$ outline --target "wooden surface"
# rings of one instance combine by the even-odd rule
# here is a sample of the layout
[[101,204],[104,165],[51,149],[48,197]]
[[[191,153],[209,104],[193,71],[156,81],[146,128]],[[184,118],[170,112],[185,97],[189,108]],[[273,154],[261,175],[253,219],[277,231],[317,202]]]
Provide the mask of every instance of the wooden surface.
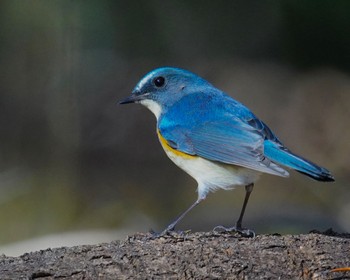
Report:
[[350,279],[350,272],[330,272],[331,269],[350,266],[350,234],[339,234],[330,231],[323,233],[313,233],[302,235],[259,235],[253,238],[244,238],[234,234],[209,232],[187,233],[173,233],[164,237],[152,238],[152,234],[136,234],[123,241],[102,244],[50,249],[25,254],[19,257],[12,257],[0,256],[0,279],[132,279]]

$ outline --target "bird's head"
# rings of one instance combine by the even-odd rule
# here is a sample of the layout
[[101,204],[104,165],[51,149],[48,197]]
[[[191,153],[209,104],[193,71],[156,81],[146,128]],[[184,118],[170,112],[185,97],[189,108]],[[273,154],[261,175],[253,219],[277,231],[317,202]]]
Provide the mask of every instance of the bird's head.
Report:
[[161,114],[165,112],[168,108],[185,96],[194,92],[200,91],[202,87],[209,86],[208,82],[196,75],[186,70],[169,67],[162,67],[154,70],[145,75],[138,83],[133,90],[131,96],[121,101],[120,104],[135,103],[140,103],[152,111],[158,119]]

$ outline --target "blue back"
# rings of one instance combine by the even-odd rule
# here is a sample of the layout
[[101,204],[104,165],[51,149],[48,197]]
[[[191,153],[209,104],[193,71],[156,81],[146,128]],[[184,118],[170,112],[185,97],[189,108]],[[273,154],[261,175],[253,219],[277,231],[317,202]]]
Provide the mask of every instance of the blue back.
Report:
[[[231,164],[281,176],[288,176],[288,172],[279,166],[279,164],[292,168],[317,180],[326,181],[333,181],[334,179],[328,170],[290,152],[279,140],[270,129],[251,112],[248,108],[216,88],[200,77],[188,71],[178,68],[164,67],[152,71],[145,76],[134,89],[133,95],[141,100],[146,96],[161,107],[161,112],[157,123],[159,131],[171,147],[185,153],[192,155],[197,155],[206,159],[227,164]],[[166,82],[158,88],[154,81],[158,77],[162,77]]]

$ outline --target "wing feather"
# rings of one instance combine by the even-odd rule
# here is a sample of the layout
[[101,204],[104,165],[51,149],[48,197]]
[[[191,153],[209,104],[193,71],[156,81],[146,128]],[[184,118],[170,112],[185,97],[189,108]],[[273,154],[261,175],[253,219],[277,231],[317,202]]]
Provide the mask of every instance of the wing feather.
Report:
[[281,176],[288,176],[288,172],[283,169],[272,162],[264,156],[264,138],[256,129],[245,123],[234,119],[227,123],[219,122],[209,122],[198,125],[193,129],[184,128],[177,126],[160,129],[160,132],[165,139],[172,143],[172,147],[188,154],[200,156],[209,160],[217,161],[222,163],[236,165],[252,169],[263,172]]
[[192,155],[197,155],[206,159],[223,163],[240,166],[263,172],[281,176],[288,176],[288,172],[274,163],[264,156],[264,142],[268,139],[278,140],[263,122],[256,118],[250,110],[238,102],[221,92],[212,88],[211,91],[197,92],[187,95],[171,106],[163,116],[159,119],[158,128],[162,136],[170,143],[173,148],[185,153]]

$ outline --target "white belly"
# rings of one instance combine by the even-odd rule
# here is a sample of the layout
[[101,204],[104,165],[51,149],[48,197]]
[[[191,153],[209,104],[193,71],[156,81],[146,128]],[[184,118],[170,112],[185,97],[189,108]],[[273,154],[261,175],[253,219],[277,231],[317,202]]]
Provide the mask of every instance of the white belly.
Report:
[[[242,167],[214,162],[205,159],[200,157],[187,155],[175,150],[169,146],[166,140],[161,135],[157,129],[158,136],[163,148],[170,159],[177,165],[195,179],[198,183],[198,197],[204,199],[210,191],[215,191],[218,189],[223,189],[227,190],[232,188],[237,185],[247,185],[253,183],[259,178],[260,172]],[[161,115],[162,109],[160,105],[154,101],[150,100],[143,100],[139,102],[152,111],[156,117],[158,123],[159,116]]]
[[172,161],[191,176],[198,182],[198,197],[204,199],[210,191],[215,191],[218,189],[223,189],[227,190],[232,188],[237,185],[247,185],[253,183],[259,178],[260,172],[252,170],[242,167],[214,162],[205,159],[197,156],[195,157],[185,157],[174,154],[172,151],[165,148],[165,152]]

